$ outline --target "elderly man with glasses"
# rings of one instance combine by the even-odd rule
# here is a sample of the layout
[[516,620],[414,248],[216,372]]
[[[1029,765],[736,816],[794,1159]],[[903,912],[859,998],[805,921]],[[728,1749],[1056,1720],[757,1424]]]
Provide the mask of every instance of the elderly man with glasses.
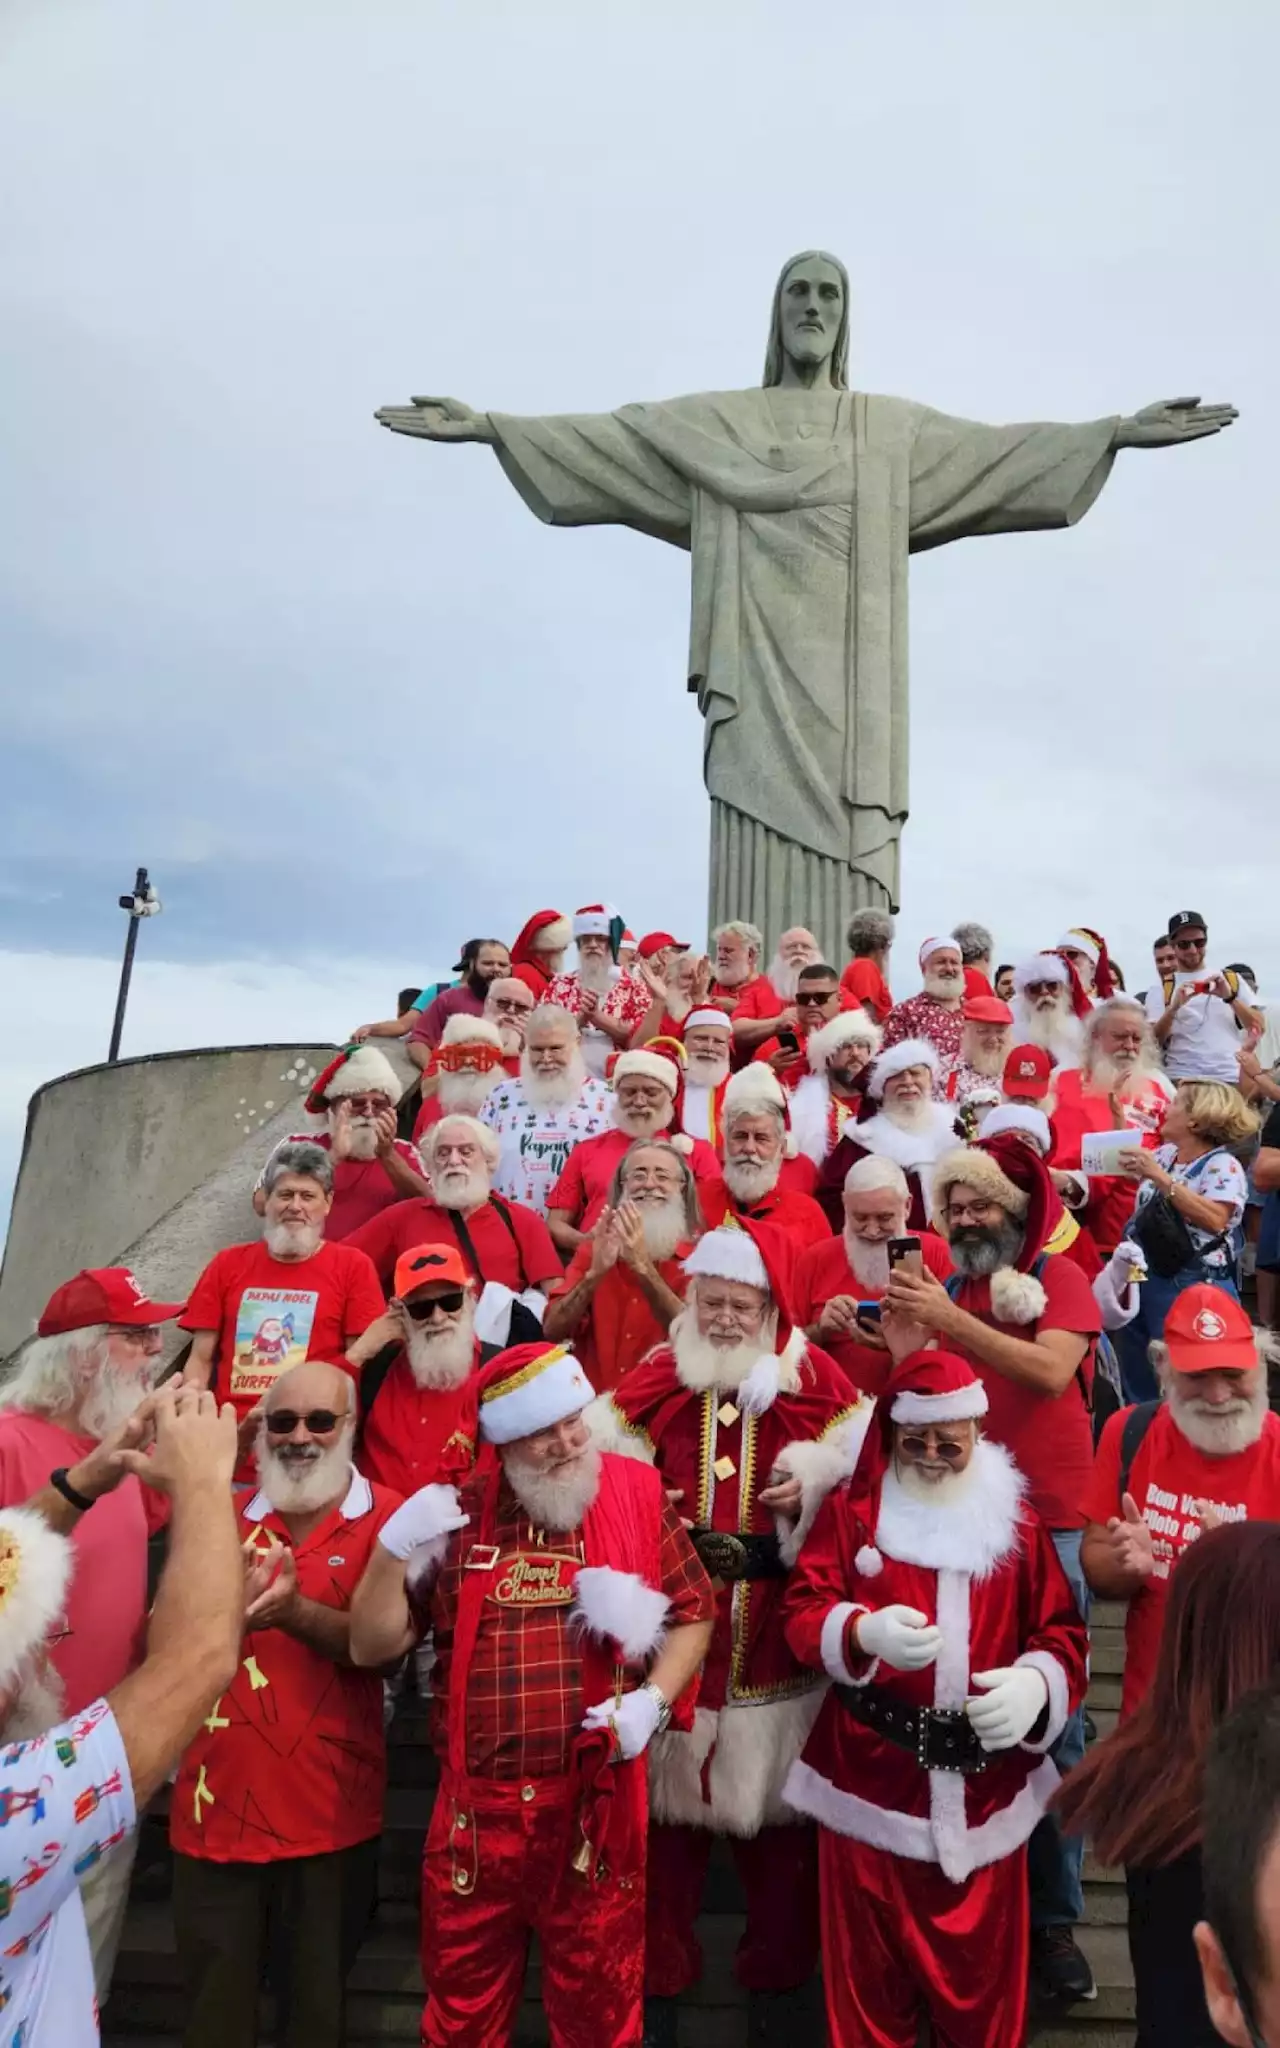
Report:
[[356,1392],[343,1368],[313,1359],[282,1375],[266,1396],[256,1449],[259,1489],[237,1502],[246,1561],[245,1633],[239,1667],[186,1751],[172,1792],[170,1832],[175,1853],[173,1907],[178,1953],[188,1999],[184,2048],[255,2048],[260,1987],[266,1967],[277,2002],[275,2039],[285,2048],[341,2048],[343,1984],[375,1905],[385,1781],[382,1684],[378,1674],[351,1666],[349,1606],[379,1532],[400,1498],[352,1469]]
[[622,1053],[614,1064],[611,1078],[614,1095],[613,1128],[577,1143],[548,1198],[547,1223],[556,1246],[568,1258],[591,1233],[608,1199],[609,1190],[619,1163],[635,1140],[668,1137],[687,1157],[698,1183],[719,1183],[721,1171],[718,1155],[706,1141],[678,1134],[677,1107],[682,1072],[675,1059],[646,1047]]
[[397,1137],[397,1110],[403,1091],[401,1081],[385,1055],[374,1045],[351,1045],[316,1076],[304,1104],[314,1121],[312,1130],[295,1132],[282,1139],[269,1156],[254,1188],[254,1207],[259,1215],[264,1214],[266,1172],[283,1148],[309,1144],[329,1153],[332,1169],[332,1199],[323,1224],[325,1238],[339,1241],[392,1203],[425,1191],[422,1162],[415,1144]]
[[1169,940],[1175,955],[1175,969],[1146,995],[1146,1012],[1164,1055],[1166,1069],[1172,1079],[1206,1079],[1239,1085],[1238,1054],[1249,1046],[1248,1033],[1260,1036],[1265,1023],[1262,1013],[1242,999],[1240,978],[1233,970],[1206,966],[1207,928],[1204,918],[1196,911],[1179,911],[1170,919]]

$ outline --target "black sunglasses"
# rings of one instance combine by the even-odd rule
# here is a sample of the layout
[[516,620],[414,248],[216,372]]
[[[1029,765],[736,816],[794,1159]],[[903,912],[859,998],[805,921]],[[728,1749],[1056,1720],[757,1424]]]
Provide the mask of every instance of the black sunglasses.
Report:
[[838,989],[833,987],[825,989],[800,989],[794,999],[797,1007],[822,1006],[838,994]]
[[403,1304],[409,1317],[416,1322],[427,1322],[437,1308],[448,1314],[454,1314],[461,1310],[466,1297],[463,1289],[456,1289],[436,1295],[432,1299],[415,1302],[407,1302]]
[[[935,1441],[934,1448],[939,1458],[947,1464],[957,1463],[964,1456],[969,1446],[949,1441]],[[899,1439],[898,1449],[911,1458],[924,1459],[928,1446],[926,1439],[919,1436],[907,1435]]]
[[310,1411],[305,1414],[285,1409],[271,1412],[265,1417],[268,1433],[275,1435],[289,1435],[295,1431],[299,1422],[303,1422],[308,1432],[313,1435],[329,1433],[344,1419],[332,1411],[321,1409]]
[[1199,948],[1207,944],[1207,934],[1201,933],[1197,935],[1187,935],[1175,937],[1171,942],[1175,949]]

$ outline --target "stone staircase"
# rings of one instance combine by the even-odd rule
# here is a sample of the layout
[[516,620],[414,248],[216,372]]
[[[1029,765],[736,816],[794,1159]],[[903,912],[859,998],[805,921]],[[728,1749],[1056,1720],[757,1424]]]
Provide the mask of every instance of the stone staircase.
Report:
[[[425,1714],[412,1697],[402,1700],[391,1730],[391,1779],[383,1841],[381,1907],[348,1983],[348,2048],[388,2048],[389,2043],[418,2041],[423,1995],[417,1952],[417,1890],[422,1841],[430,1811],[436,1772],[425,1738]],[[156,1897],[155,1859],[151,1859],[152,1880],[131,1907],[103,2029],[103,2040],[117,2048],[173,2048],[180,2039],[182,2004],[167,1897]],[[1095,2048],[1130,2048],[1134,2037],[1133,1989],[1125,1936],[1125,1893],[1120,1874],[1086,1862],[1086,1924],[1081,1936],[1100,1988],[1096,2002],[1037,2022],[1030,2039],[1039,2048],[1070,2048],[1070,2044],[1093,2043]],[[700,1931],[705,1953],[704,1977],[681,2019],[684,2048],[744,2048],[745,1999],[732,1979],[732,1957],[741,1926],[741,1899],[728,1857],[714,1858]],[[1101,1739],[1115,1724],[1123,1662],[1123,1608],[1105,1603],[1095,1608],[1090,1709]],[[529,1971],[516,2048],[534,2048],[548,2039],[538,1997],[538,1966],[535,1954]],[[806,2044],[822,2040],[820,1989],[812,1987],[812,2030],[806,2029]],[[140,1863],[146,1863],[161,1838],[161,1825],[153,1820]],[[264,2012],[263,2041],[270,2040],[269,2014]]]

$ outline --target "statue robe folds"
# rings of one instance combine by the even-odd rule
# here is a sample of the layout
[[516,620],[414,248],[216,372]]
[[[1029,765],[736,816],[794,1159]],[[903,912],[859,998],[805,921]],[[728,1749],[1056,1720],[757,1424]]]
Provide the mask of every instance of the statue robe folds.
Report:
[[907,812],[907,605],[909,553],[965,537],[1071,525],[1089,509],[1110,473],[1116,422],[984,426],[899,399],[857,393],[772,388],[698,395],[601,414],[532,418],[491,415],[500,462],[525,501],[541,520],[557,525],[620,523],[692,551],[692,615],[689,681],[704,716],[704,775],[712,806],[711,923],[747,917],[774,939],[785,924],[806,923],[830,949],[842,945],[847,915],[862,904],[898,904],[899,834]]

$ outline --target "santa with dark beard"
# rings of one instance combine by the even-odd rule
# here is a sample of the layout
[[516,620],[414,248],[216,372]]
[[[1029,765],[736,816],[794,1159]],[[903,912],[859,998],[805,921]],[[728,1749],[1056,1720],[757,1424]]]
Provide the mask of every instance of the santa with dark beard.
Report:
[[1046,1528],[1026,1504],[1024,1481],[1007,1452],[979,1434],[988,1395],[966,1360],[943,1351],[917,1350],[902,1358],[889,1379],[854,1482],[827,1501],[790,1579],[783,1617],[792,1653],[834,1681],[785,1794],[797,1811],[819,1822],[823,1972],[831,2048],[914,2048],[923,2020],[948,2048],[1013,2048],[1024,2039],[1030,1938],[1026,1844],[1060,1777],[1046,1753],[1084,1697],[1088,1633]]
[[393,1297],[387,1310],[353,1346],[351,1362],[361,1364],[361,1419],[356,1465],[370,1479],[405,1497],[437,1479],[455,1479],[469,1471],[476,1451],[476,1391],[478,1370],[500,1347],[480,1343],[475,1330],[477,1287],[456,1245],[429,1241],[404,1252],[396,1262]]
[[478,1391],[482,1458],[460,1490],[436,1484],[418,1491],[385,1526],[352,1607],[351,1655],[356,1665],[378,1667],[404,1654],[431,1628],[439,1658],[433,1696],[433,1736],[443,1770],[423,1857],[422,1967],[429,1994],[421,2034],[425,2043],[505,2042],[512,2038],[531,1935],[540,1942],[542,1999],[554,2048],[637,2048],[643,2029],[644,1880],[647,1824],[645,1751],[661,1729],[691,1722],[691,1687],[711,1636],[712,1590],[657,1474],[640,1463],[600,1453],[582,1419],[592,1389],[572,1353],[543,1343],[505,1350],[484,1369]]
[[791,1090],[790,1119],[799,1150],[820,1168],[838,1143],[850,1118],[856,1118],[862,1104],[865,1081],[883,1039],[880,1028],[864,1009],[845,1010],[807,1037],[805,1042],[806,1064],[788,1084]]
[[[1085,1023],[1079,1065],[1060,1068],[1053,1075],[1054,1168],[1063,1171],[1081,1170],[1083,1139],[1090,1133],[1132,1128],[1135,1146],[1148,1151],[1157,1148],[1167,1109],[1175,1090],[1165,1071],[1142,1003],[1121,994],[1095,1006]],[[1083,1216],[1101,1251],[1110,1255],[1125,1234],[1134,1206],[1134,1181],[1125,1177],[1092,1175]]]
[[304,1105],[319,1127],[280,1139],[265,1163],[254,1188],[254,1208],[264,1214],[266,1169],[283,1147],[312,1143],[330,1154],[333,1165],[333,1199],[324,1224],[324,1238],[338,1242],[393,1203],[429,1192],[418,1146],[396,1136],[396,1109],[403,1092],[402,1082],[388,1059],[372,1044],[351,1045],[316,1076]]
[[890,1159],[905,1171],[912,1194],[907,1223],[913,1234],[929,1227],[928,1179],[935,1161],[956,1142],[954,1107],[934,1100],[934,1090],[940,1070],[940,1057],[931,1041],[902,1040],[881,1052],[867,1078],[859,1119],[846,1125],[844,1134],[821,1170],[817,1194],[833,1231],[843,1228],[843,1191],[849,1167],[868,1155]]
[[1056,1066],[1072,1066],[1078,1063],[1083,1036],[1083,1022],[1091,1007],[1090,1000],[1073,968],[1058,952],[1043,951],[1014,968],[1013,1035],[1016,1045],[1032,1044],[1046,1050]]
[[714,1836],[728,1836],[746,1893],[747,1921],[735,1968],[752,1997],[753,2038],[763,2038],[771,2022],[796,2023],[795,1991],[813,1972],[817,1946],[814,1844],[811,1830],[789,1826],[779,1793],[821,1702],[818,1682],[798,1665],[781,1636],[781,1611],[787,1576],[824,1495],[850,1474],[871,1411],[827,1355],[792,1327],[778,1238],[768,1225],[745,1224],[709,1230],[683,1265],[690,1284],[686,1308],[672,1325],[671,1338],[589,1414],[604,1446],[653,1462],[690,1523],[695,1546],[717,1582],[717,1615],[692,1733],[664,1735],[652,1750],[646,1981],[649,1998],[646,2039],[674,2041],[675,2000],[700,1978],[702,1958],[694,1930]]
[[458,1114],[477,1117],[496,1087],[509,1072],[507,1051],[497,1022],[460,1013],[448,1019],[424,1077],[434,1083],[434,1093],[426,1093],[414,1125],[413,1137],[416,1145],[443,1116]]

